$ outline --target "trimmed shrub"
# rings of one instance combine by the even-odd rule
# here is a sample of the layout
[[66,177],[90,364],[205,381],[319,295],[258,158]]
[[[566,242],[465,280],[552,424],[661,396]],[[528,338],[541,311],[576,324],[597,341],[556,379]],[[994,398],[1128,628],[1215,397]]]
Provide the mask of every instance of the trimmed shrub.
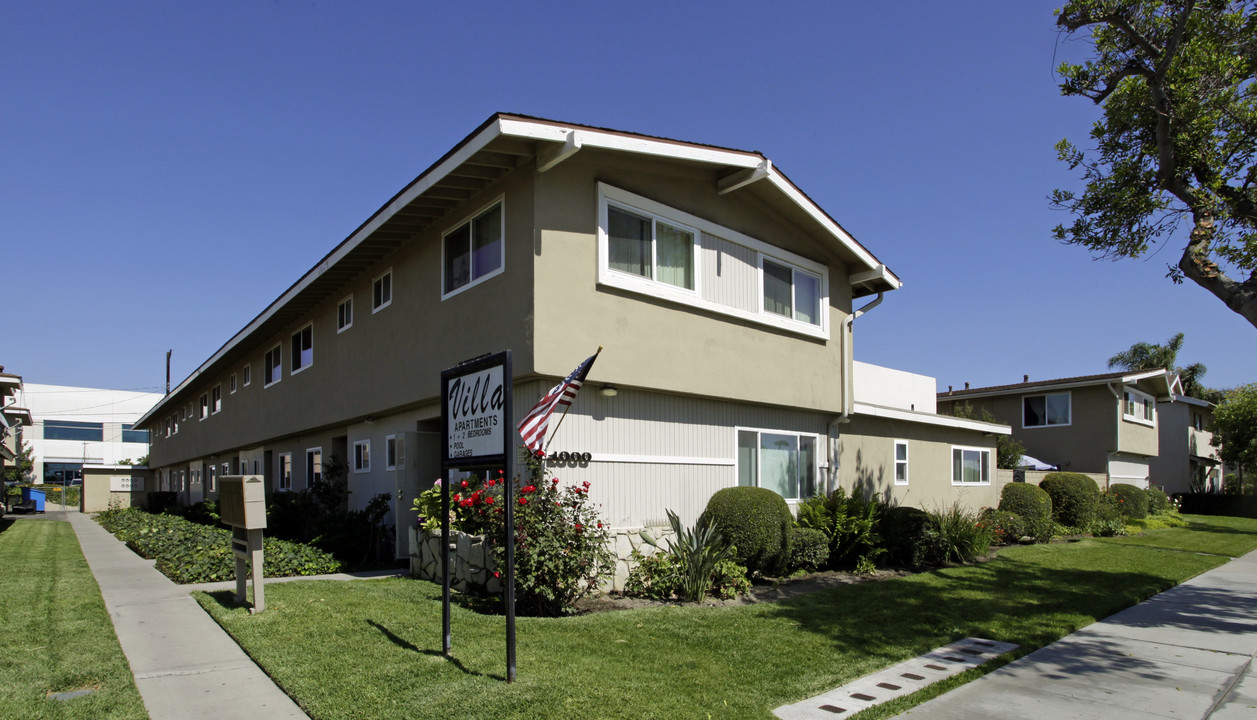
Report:
[[825,566],[830,554],[830,539],[823,531],[807,527],[794,526],[790,531],[790,553],[787,569],[788,573],[798,570],[813,572]]
[[1089,476],[1080,473],[1064,472],[1054,472],[1048,474],[1039,485],[1051,497],[1053,519],[1060,524],[1085,530],[1090,527],[1091,523],[1095,517],[1096,507],[1100,493],[1098,486]]
[[938,547],[935,536],[930,533],[931,522],[928,513],[916,507],[897,506],[886,508],[881,517],[879,528],[885,550],[885,563],[891,566],[914,570],[920,570],[940,563],[941,552]]
[[[135,508],[106,510],[97,514],[97,521],[140,556],[156,560],[156,569],[177,583],[195,583],[231,580],[235,578],[235,557],[231,547],[231,530],[198,524],[173,515],[149,513]],[[266,577],[314,575],[340,572],[341,564],[328,553],[306,545],[265,537],[263,542],[264,572]]]
[[[1052,536],[1052,500],[1049,494],[1039,486],[1019,482],[1006,485],[1002,491],[998,510],[1012,513],[1020,517],[1024,523],[1020,530],[1023,535],[1028,535],[1034,538],[1036,542],[1048,542]],[[1007,542],[1014,542],[1020,539],[1020,535]]]
[[1110,486],[1109,491],[1117,500],[1119,510],[1124,517],[1134,519],[1142,519],[1148,516],[1149,500],[1146,491],[1134,485],[1119,483]]
[[785,567],[789,557],[789,532],[795,521],[783,497],[770,489],[753,487],[733,487],[720,490],[710,497],[699,524],[713,523],[727,543],[735,547],[734,561],[746,567],[751,574],[779,574]]
[[[985,508],[980,516],[980,522],[990,530],[992,535],[992,544],[1009,544],[1018,543],[1022,537],[1028,534],[1026,530],[1027,522],[1019,515],[1010,511]],[[1050,528],[1050,518],[1048,522]]]
[[1170,511],[1172,507],[1171,501],[1167,494],[1159,488],[1154,487],[1150,487],[1146,492],[1148,500],[1148,511],[1150,515],[1156,515],[1166,513]]

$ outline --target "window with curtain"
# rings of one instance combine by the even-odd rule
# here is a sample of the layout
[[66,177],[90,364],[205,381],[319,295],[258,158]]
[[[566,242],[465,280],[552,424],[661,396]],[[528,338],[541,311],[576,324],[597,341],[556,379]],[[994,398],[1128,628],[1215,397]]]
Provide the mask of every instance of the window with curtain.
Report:
[[816,436],[810,435],[767,431],[739,430],[738,435],[738,473],[739,485],[768,488],[790,500],[810,497],[816,493],[817,458],[816,453]]
[[820,326],[820,301],[821,295],[820,278],[783,263],[764,258],[762,264],[763,294],[763,306],[765,312],[814,325]]
[[695,289],[695,232],[655,217],[630,211],[610,204],[607,209],[609,264],[611,269],[639,276],[689,290]]
[[952,485],[967,484],[989,484],[990,480],[989,472],[991,450],[982,448],[973,448],[953,447],[952,452]]
[[1071,396],[1068,392],[1023,397],[1023,426],[1027,428],[1069,425],[1071,421]]
[[449,294],[477,283],[502,270],[504,249],[502,204],[500,200],[491,207],[450,231],[444,237],[444,294]]

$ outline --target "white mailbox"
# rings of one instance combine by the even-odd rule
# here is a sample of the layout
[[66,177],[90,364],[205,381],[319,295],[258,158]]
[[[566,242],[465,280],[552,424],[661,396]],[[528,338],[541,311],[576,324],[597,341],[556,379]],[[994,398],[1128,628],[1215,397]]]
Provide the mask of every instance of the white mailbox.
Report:
[[225,476],[220,479],[219,496],[219,509],[221,520],[224,524],[245,529],[266,529],[264,482],[261,475],[243,475],[241,476]]

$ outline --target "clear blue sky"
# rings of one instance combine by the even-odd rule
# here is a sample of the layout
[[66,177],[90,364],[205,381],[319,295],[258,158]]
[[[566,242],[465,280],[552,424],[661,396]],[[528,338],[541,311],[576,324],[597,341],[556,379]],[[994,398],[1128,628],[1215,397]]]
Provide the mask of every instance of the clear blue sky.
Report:
[[391,196],[495,111],[507,111],[762,152],[905,281],[857,325],[857,359],[938,377],[940,389],[1105,372],[1107,357],[1137,341],[1162,341],[1181,330],[1188,335],[1179,362],[1205,362],[1207,384],[1223,387],[1256,381],[1257,331],[1194,284],[1174,285],[1164,277],[1182,245],[1169,245],[1145,261],[1093,261],[1085,250],[1054,243],[1049,230],[1066,217],[1048,207],[1049,191],[1077,183],[1052,150],[1062,136],[1083,142],[1097,111],[1084,100],[1059,97],[1053,68],[1086,47],[1057,37],[1052,2],[747,3],[489,3],[273,1],[265,2],[8,3],[0,11],[0,240],[6,310],[0,362],[29,382],[161,390],[166,349],[172,349],[174,382],[179,382]]

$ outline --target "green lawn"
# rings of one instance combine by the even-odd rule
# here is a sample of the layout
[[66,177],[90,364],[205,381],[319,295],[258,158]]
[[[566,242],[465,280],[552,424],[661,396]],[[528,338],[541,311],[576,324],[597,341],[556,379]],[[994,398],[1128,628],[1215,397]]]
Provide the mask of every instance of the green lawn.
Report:
[[1189,523],[1188,527],[1157,530],[1136,536],[1109,538],[1104,541],[1120,544],[1167,548],[1237,557],[1257,548],[1257,534],[1252,530],[1257,521],[1247,518],[1193,515],[1183,515]]
[[[16,519],[0,519],[0,718],[148,718],[127,662],[117,640],[98,587],[84,559],[71,524],[43,518]],[[81,689],[94,688],[93,694],[64,701],[48,699],[47,694]]]
[[[1153,531],[1165,538],[1140,544],[1095,540],[1004,549],[993,561],[893,580],[835,588],[781,603],[719,608],[666,607],[557,619],[520,618],[518,625],[518,682],[505,684],[504,619],[454,607],[452,659],[441,657],[439,586],[403,578],[349,583],[297,582],[268,587],[266,612],[255,616],[232,604],[229,593],[199,596],[203,605],[314,718],[389,717],[438,718],[769,718],[772,708],[811,696],[961,637],[978,636],[1019,643],[1022,654],[1226,561],[1225,556],[1198,554],[1198,546],[1234,555],[1257,543],[1257,521],[1197,517],[1194,532]],[[903,702],[876,711],[879,717],[907,707]],[[920,692],[910,703],[942,691]]]

